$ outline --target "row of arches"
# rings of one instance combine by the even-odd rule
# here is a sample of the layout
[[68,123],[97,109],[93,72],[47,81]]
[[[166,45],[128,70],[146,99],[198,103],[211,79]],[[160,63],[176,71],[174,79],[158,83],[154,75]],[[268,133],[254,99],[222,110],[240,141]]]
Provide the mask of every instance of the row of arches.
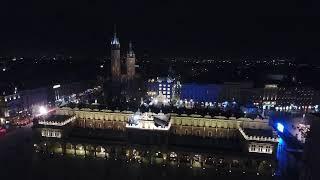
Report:
[[267,174],[274,173],[276,167],[274,162],[269,157],[268,160],[262,158],[258,159],[240,156],[229,156],[217,155],[210,153],[202,153],[179,151],[162,150],[155,148],[136,147],[121,145],[114,146],[114,145],[107,146],[103,145],[97,145],[77,143],[46,142],[43,142],[36,146],[38,150],[40,149],[48,151],[50,153],[62,154],[75,156],[92,157],[104,158],[109,159],[109,158],[121,160],[125,162],[131,162],[152,164],[186,166],[204,168],[211,168],[209,167],[219,168],[225,170],[237,170],[254,171],[260,174]]

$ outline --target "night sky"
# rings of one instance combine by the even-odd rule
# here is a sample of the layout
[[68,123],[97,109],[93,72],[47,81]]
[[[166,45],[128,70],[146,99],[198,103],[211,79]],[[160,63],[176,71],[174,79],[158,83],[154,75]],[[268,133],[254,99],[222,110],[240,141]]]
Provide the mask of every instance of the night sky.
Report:
[[161,57],[171,56],[282,56],[302,58],[312,62],[317,62],[320,55],[320,21],[319,2],[313,1],[294,0],[270,1],[231,1],[227,0],[215,1],[194,1],[190,2],[169,0],[121,1],[78,0],[74,1],[50,1],[2,0],[0,4],[0,55],[36,55],[48,53],[61,53],[75,55],[83,55],[98,56],[109,55],[109,43],[112,33],[114,24],[116,23],[123,51],[125,49],[129,40],[133,41],[138,56],[145,54]]

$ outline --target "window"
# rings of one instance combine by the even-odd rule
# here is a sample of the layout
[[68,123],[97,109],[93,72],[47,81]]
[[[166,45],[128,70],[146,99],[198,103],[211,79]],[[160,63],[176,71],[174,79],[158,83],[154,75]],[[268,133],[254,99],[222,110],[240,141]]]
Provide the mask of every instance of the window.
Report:
[[271,147],[270,146],[266,146],[266,152],[269,153],[271,152]]
[[212,137],[212,132],[210,130],[208,133],[208,137]]
[[254,151],[252,152],[256,151],[255,147],[256,147],[253,143],[251,146],[251,151]]
[[259,146],[258,151],[261,152],[262,152],[262,150],[263,146]]
[[185,135],[188,135],[188,130],[185,130]]
[[42,130],[42,136],[46,136],[46,130]]
[[159,86],[159,90],[162,90],[161,86],[160,88]]
[[200,130],[198,130],[197,132],[196,130],[196,135],[199,136],[200,136]]
[[160,88],[162,85],[163,84],[159,84]]
[[168,84],[167,87],[170,87],[170,84]]
[[170,91],[168,91],[167,94],[170,94]]
[[170,98],[170,95],[167,95],[167,98]]

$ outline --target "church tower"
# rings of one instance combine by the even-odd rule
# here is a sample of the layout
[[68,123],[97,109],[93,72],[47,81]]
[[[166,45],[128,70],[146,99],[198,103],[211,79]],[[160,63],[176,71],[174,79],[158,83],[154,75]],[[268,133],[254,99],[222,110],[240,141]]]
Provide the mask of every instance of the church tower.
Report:
[[120,52],[120,45],[118,37],[117,39],[116,30],[116,26],[114,29],[114,35],[112,40],[111,41],[111,68],[112,80],[120,80],[121,73],[121,69]]
[[135,56],[134,52],[132,48],[132,44],[130,41],[129,46],[129,48],[127,54],[126,59],[127,75],[128,79],[133,79],[135,75]]

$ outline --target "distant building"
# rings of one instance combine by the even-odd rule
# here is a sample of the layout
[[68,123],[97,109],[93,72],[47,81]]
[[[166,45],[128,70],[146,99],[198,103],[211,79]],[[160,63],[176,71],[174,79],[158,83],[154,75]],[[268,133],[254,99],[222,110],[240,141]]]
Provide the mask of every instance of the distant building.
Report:
[[262,101],[262,103],[263,109],[267,109],[274,108],[277,102],[278,93],[279,89],[277,84],[269,84],[265,85],[265,86],[263,90]]
[[18,91],[12,94],[5,96],[4,97],[5,107],[4,116],[7,117],[14,116],[18,114],[23,112],[27,112],[32,113],[37,112],[39,106],[48,104],[48,92],[49,94],[48,88],[35,88],[37,89],[23,90],[18,92]]
[[253,89],[253,84],[249,82],[226,82],[223,84],[198,84],[192,83],[182,84],[181,91],[181,100],[191,100],[191,99],[195,102],[217,102],[234,101],[245,104],[246,103],[252,99],[254,93],[255,93]]
[[313,104],[313,100],[314,94],[315,93],[313,88],[305,87],[300,87],[296,86],[294,87],[281,87],[278,89],[277,98],[277,105],[284,106],[289,106],[292,104],[296,106],[310,106]]
[[126,74],[121,74],[121,58],[120,47],[120,43],[115,30],[114,35],[111,41],[111,76],[113,81],[124,82],[134,79],[136,75],[135,68],[136,57],[132,47],[132,43],[130,41],[127,53],[125,57]]
[[120,52],[120,43],[116,35],[116,31],[115,29],[113,38],[111,42],[111,70],[112,80],[116,81],[120,80],[121,76],[121,69]]
[[258,95],[255,96],[254,101],[256,105],[260,105],[264,109],[274,109],[282,111],[300,110],[304,111],[308,111],[315,108],[315,105],[319,104],[318,92],[312,88],[308,87],[295,86],[287,87],[280,86],[276,84],[266,84],[263,89],[258,91]]
[[214,84],[201,84],[189,83],[185,83],[187,84],[182,84],[181,88],[181,92],[180,99],[182,100],[186,99],[187,100],[191,100],[191,99],[196,102],[217,102],[220,94],[223,88],[223,86],[222,85]]
[[[124,101],[128,102],[132,100],[136,101],[136,100],[140,99],[141,89],[141,84],[139,76],[137,76],[135,68],[136,66],[136,57],[132,47],[132,43],[130,41],[127,53],[125,57],[125,68],[123,68],[121,58],[120,47],[120,43],[115,30],[114,35],[111,41],[111,78],[105,82],[104,87],[104,92],[106,99],[109,103],[123,102]],[[122,68],[127,70],[125,74],[121,73]]]
[[129,79],[133,79],[135,75],[135,54],[132,48],[132,44],[130,41],[129,46],[129,48],[126,58],[127,75],[128,80]]
[[159,95],[163,95],[164,96],[169,100],[179,97],[180,93],[180,82],[175,80],[176,79],[168,77],[164,78],[158,77],[155,79],[149,79],[147,83],[147,95],[150,97],[155,97]]

